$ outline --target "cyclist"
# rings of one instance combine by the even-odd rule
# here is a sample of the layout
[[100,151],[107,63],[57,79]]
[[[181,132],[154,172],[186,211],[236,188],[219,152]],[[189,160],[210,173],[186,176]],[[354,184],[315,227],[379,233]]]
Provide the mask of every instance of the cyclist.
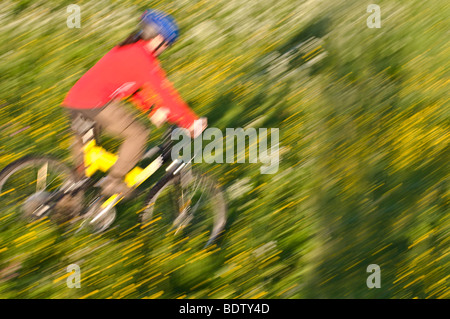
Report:
[[125,196],[129,196],[132,190],[124,183],[124,177],[137,163],[143,154],[149,131],[146,127],[139,123],[136,119],[127,109],[123,101],[127,98],[141,110],[147,112],[153,124],[158,126],[167,121],[185,129],[194,137],[194,132],[202,132],[206,127],[207,123],[206,118],[198,118],[194,112],[182,100],[160,67],[157,57],[177,40],[179,34],[179,30],[173,18],[164,12],[156,10],[146,10],[141,17],[138,30],[133,33],[99,60],[92,68],[85,73],[71,89],[63,102],[63,106],[69,110],[73,129],[75,133],[75,141],[72,151],[78,174],[84,172],[82,136],[78,124],[86,119],[94,121],[97,129],[101,128],[107,134],[123,139],[119,148],[117,160],[102,183],[102,194],[107,195],[121,193]]

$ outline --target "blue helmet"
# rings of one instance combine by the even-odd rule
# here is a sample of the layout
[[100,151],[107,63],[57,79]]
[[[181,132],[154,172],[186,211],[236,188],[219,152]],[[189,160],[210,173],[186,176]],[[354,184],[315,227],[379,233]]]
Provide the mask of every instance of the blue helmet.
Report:
[[152,25],[156,28],[159,34],[162,35],[169,45],[173,44],[178,38],[179,34],[179,30],[177,25],[173,17],[161,11],[157,10],[152,10],[150,9],[145,11],[141,17],[141,23],[145,24]]

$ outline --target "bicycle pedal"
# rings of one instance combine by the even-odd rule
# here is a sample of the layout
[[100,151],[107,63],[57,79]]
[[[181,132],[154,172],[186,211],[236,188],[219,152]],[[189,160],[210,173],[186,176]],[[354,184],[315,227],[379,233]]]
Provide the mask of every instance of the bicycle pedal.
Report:
[[79,189],[83,187],[89,179],[90,178],[85,178],[75,182],[71,181],[70,181],[61,187],[61,191],[62,189],[65,195],[66,194],[70,192],[72,192]]
[[104,196],[99,196],[92,201],[82,219],[84,219],[79,228],[76,232],[77,233],[83,228],[87,226],[91,229],[96,233],[101,232],[109,228],[115,219],[116,215],[116,210],[113,205],[109,205],[106,207],[103,206],[105,202],[104,200]]

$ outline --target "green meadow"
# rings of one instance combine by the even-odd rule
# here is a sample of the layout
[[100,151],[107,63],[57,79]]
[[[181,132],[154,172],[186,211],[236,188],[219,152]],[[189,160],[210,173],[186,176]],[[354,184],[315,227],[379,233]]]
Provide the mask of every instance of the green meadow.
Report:
[[[19,216],[19,205],[13,209],[0,208],[0,298],[433,298],[450,298],[449,213],[449,45],[448,38],[450,7],[447,1],[341,0],[329,1],[307,0],[251,0],[110,1],[102,0],[2,0],[0,4],[0,169],[27,154],[52,154],[70,165],[71,136],[68,117],[60,105],[71,86],[109,50],[133,31],[141,13],[150,6],[173,14],[182,30],[179,42],[159,58],[176,89],[197,114],[207,117],[212,128],[279,128],[279,168],[276,174],[260,174],[261,163],[197,164],[220,183],[227,196],[229,218],[226,231],[217,246],[201,251],[190,250],[189,240],[177,241],[163,233],[163,224],[140,225],[138,214],[144,202],[141,197],[119,205],[117,221],[103,234],[73,233],[45,218],[27,225]],[[81,289],[69,289],[66,284],[69,264],[79,264],[81,271]],[[381,8],[381,28],[367,27],[367,6],[375,1]],[[367,288],[368,265],[379,264],[381,271],[381,288]],[[81,28],[68,28],[68,5],[77,4],[81,9]],[[156,144],[165,129],[156,129],[147,122],[152,131],[149,146]],[[103,137],[101,145],[113,151],[117,149],[117,140]]]

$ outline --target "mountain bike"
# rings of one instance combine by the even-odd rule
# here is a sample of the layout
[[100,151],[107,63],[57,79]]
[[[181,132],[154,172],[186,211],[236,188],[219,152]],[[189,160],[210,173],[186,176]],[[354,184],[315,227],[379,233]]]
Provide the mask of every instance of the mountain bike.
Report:
[[[99,191],[103,176],[115,163],[117,156],[98,145],[94,129],[96,124],[91,122],[83,132],[83,148],[85,168],[83,177],[79,177],[72,168],[53,156],[28,155],[16,160],[4,168],[0,173],[0,209],[19,211],[22,217],[30,222],[47,216],[56,220],[62,218],[65,224],[77,225],[77,231],[87,226],[91,231],[102,232],[109,228],[114,221],[117,213],[116,207],[120,202],[125,200],[121,194],[116,194],[107,198],[101,195]],[[138,165],[127,174],[124,180],[133,190],[134,197],[146,192],[144,208],[139,212],[141,227],[146,227],[162,217],[174,219],[168,233],[175,236],[185,236],[198,241],[206,242],[205,247],[215,242],[224,230],[226,222],[227,208],[224,193],[215,181],[209,175],[200,173],[192,164],[193,157],[185,161],[179,156],[173,160],[171,153],[175,143],[170,139],[175,126],[170,126],[163,135],[161,144],[146,151]],[[159,177],[148,186],[150,176],[155,176],[157,172],[161,172]],[[152,161],[142,169],[139,165],[146,161]]]

